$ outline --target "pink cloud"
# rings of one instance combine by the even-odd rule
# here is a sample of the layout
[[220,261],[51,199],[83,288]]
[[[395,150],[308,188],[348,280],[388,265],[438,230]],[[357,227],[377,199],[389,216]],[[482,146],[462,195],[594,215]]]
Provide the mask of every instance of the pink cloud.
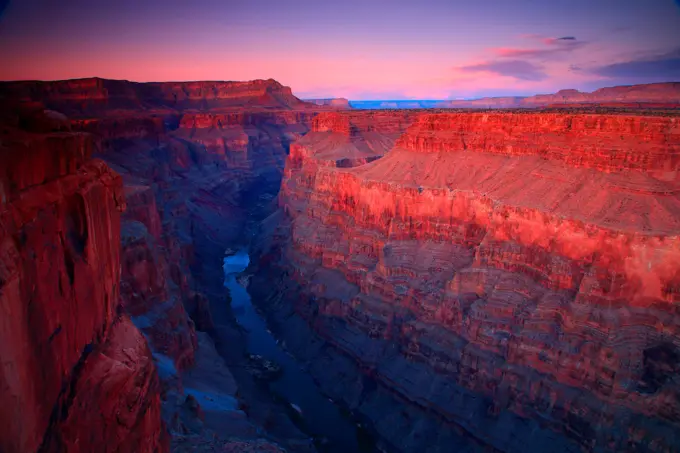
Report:
[[503,47],[490,49],[490,51],[498,57],[505,58],[544,58],[542,59],[556,58],[571,53],[585,46],[586,42],[577,40],[574,36],[568,36],[555,38],[532,36],[532,39],[539,41],[544,45],[542,47],[520,48],[513,48]]

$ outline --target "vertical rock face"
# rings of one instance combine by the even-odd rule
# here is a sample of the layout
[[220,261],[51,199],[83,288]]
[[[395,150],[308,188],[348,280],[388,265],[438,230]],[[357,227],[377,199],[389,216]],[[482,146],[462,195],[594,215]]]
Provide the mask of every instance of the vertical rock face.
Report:
[[[338,149],[310,134],[291,147],[279,200],[290,221],[279,226],[280,251],[264,258],[279,262],[255,278],[250,287],[278,280],[273,292],[259,291],[274,315],[288,303],[324,341],[342,354],[323,352],[289,330],[286,343],[308,359],[325,363],[314,371],[328,392],[373,421],[374,428],[400,451],[422,451],[451,445],[450,433],[462,428],[468,438],[503,451],[676,451],[680,442],[680,321],[676,309],[680,299],[680,208],[678,166],[680,124],[676,117],[502,113],[421,115],[383,158],[346,167],[328,164],[329,154],[336,163],[350,147],[338,140]],[[336,117],[318,127],[347,132],[346,123]],[[410,402],[404,416],[385,417],[403,405],[398,400]]]
[[[161,422],[158,416],[159,400],[155,371],[144,338],[118,313],[120,280],[120,212],[125,208],[121,178],[101,161],[91,158],[92,137],[81,133],[48,131],[65,125],[48,119],[21,130],[9,125],[3,128],[0,155],[2,197],[0,208],[0,354],[3,363],[0,373],[0,449],[4,452],[67,451],[163,451]],[[95,439],[109,439],[106,450],[94,446]]]

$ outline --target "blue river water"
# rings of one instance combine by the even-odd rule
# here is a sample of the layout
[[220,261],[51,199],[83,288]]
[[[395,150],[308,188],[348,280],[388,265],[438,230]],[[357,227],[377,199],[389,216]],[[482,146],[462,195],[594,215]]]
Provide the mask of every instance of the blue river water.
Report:
[[237,280],[237,276],[246,269],[250,261],[246,250],[241,250],[235,254],[224,258],[225,287],[230,291],[232,310],[240,326],[246,331],[249,354],[259,355],[281,366],[282,373],[279,378],[269,384],[271,389],[285,400],[300,413],[306,431],[319,439],[326,439],[327,443],[321,450],[329,452],[344,452],[374,451],[373,447],[366,445],[361,429],[332,402],[321,393],[313,380],[288,353],[283,350],[268,329],[266,323],[253,306],[248,291]]

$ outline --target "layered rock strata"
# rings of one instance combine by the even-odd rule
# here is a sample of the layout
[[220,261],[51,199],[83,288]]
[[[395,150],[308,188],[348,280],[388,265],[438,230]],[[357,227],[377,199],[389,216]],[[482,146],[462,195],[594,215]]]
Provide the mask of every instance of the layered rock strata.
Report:
[[35,112],[22,130],[6,124],[2,129],[0,156],[2,198],[0,202],[0,355],[3,363],[0,375],[0,450],[4,452],[99,451],[106,452],[123,451],[156,452],[167,451],[168,444],[160,417],[160,398],[158,380],[146,340],[120,310],[120,214],[125,205],[121,178],[100,160],[92,159],[93,139],[87,134],[70,132],[64,117],[45,112],[43,117]]
[[[311,368],[328,392],[368,419],[395,451],[438,451],[461,437],[475,440],[464,448],[482,445],[504,451],[679,451],[680,335],[676,306],[680,301],[680,180],[679,175],[680,123],[675,116],[492,114],[423,114],[382,158],[337,166],[343,152],[312,138],[322,126],[291,147],[279,201],[288,218],[279,226],[277,239],[251,286],[277,281],[274,291],[256,291],[289,345],[300,356],[324,365]],[[320,348],[295,319],[299,317],[331,348]],[[378,408],[403,412],[388,418]]]
[[313,153],[313,162],[319,165],[337,167],[351,167],[373,161],[381,157],[392,148],[399,137],[414,120],[416,115],[408,111],[392,112],[375,112],[322,113],[314,118],[310,132],[302,138],[291,145],[288,160],[288,171],[299,163],[309,161],[308,156]]

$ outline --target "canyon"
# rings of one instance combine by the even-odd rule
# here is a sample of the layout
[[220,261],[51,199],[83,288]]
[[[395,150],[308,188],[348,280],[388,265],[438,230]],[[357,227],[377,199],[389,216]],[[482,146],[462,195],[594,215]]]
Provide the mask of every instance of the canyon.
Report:
[[[590,96],[560,93],[521,110],[352,110],[346,100],[301,101],[277,81],[136,83],[93,78],[55,82],[0,83],[0,301],[2,305],[0,396],[0,452],[330,451],[555,451],[680,451],[680,179],[680,121],[675,109],[677,84],[611,88]],[[287,379],[270,375],[268,359],[281,362],[285,373],[303,373],[307,401],[331,400],[304,405],[276,386]],[[262,359],[251,345],[257,322],[271,331]],[[223,260],[247,254],[238,282]],[[335,431],[319,422],[321,413],[331,413]],[[258,311],[242,305],[247,296]],[[598,111],[581,111],[586,102]]]

